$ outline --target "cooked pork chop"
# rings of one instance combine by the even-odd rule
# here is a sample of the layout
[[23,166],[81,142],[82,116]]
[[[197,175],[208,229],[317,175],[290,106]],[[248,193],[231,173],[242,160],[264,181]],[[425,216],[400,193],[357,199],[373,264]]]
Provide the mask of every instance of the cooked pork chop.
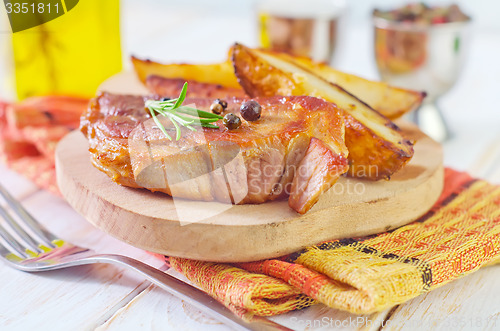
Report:
[[[88,111],[82,117],[81,130],[89,139],[92,163],[120,185],[146,188],[152,191],[160,191],[175,197],[207,201],[215,200],[235,204],[258,203],[289,197],[289,206],[300,213],[304,213],[312,207],[322,193],[332,186],[341,174],[348,170],[347,151],[344,141],[344,126],[342,117],[335,105],[313,97],[275,97],[254,99],[262,106],[262,117],[254,122],[243,121],[238,129],[228,130],[221,121],[217,122],[219,129],[197,127],[197,132],[183,128],[180,140],[168,140],[151,118],[145,107],[147,97],[116,95],[103,93],[91,101]],[[208,110],[213,99],[188,99],[184,100],[185,105],[194,104],[198,109]],[[248,99],[227,98],[228,106],[227,111],[239,115],[240,104]],[[175,129],[170,122],[164,120],[163,125],[175,138]]]

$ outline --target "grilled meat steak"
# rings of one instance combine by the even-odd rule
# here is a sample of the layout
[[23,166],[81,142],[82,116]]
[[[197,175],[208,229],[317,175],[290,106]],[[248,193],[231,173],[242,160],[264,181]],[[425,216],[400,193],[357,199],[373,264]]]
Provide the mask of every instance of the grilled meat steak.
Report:
[[[347,151],[344,141],[344,126],[343,119],[335,105],[313,97],[302,96],[258,98],[254,99],[263,107],[260,120],[250,122],[243,120],[239,129],[229,130],[223,125],[222,120],[216,123],[220,129],[196,127],[198,131],[191,131],[183,127],[180,141],[168,140],[151,118],[144,106],[147,97],[118,95],[103,93],[91,101],[88,111],[82,117],[81,130],[89,139],[92,163],[119,184],[131,187],[141,187],[166,193],[174,197],[208,201],[214,200],[235,204],[258,203],[289,197],[289,206],[300,213],[304,213],[312,207],[322,193],[332,186],[341,174],[348,170]],[[187,98],[184,103],[208,111],[213,99]],[[249,99],[227,98],[228,106],[225,113],[231,112],[238,115],[241,104]],[[161,122],[174,138],[176,130],[169,121]]]

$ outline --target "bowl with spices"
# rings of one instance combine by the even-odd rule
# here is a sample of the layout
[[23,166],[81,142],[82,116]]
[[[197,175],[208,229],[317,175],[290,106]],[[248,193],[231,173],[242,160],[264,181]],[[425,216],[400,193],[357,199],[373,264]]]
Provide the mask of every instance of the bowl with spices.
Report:
[[464,67],[470,42],[470,26],[471,18],[467,15],[456,5],[437,7],[429,6],[423,3],[413,3],[398,9],[384,11],[375,9],[373,13],[374,35],[374,50],[377,67],[382,80],[399,87],[425,91],[427,95],[426,101],[419,110],[412,114],[414,121],[428,134],[439,141],[443,141],[449,137],[449,132],[442,115],[436,104],[437,99],[453,87]]
[[257,2],[257,7],[260,47],[267,49],[302,56],[310,57],[317,61],[329,63],[335,61],[335,50],[338,43],[339,34],[346,5],[345,0],[311,0],[307,1],[291,0],[263,0]]

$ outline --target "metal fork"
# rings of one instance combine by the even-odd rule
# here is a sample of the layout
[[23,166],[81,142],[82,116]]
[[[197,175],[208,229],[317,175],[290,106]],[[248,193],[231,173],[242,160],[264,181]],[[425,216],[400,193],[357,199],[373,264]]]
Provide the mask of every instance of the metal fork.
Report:
[[106,263],[121,266],[137,272],[156,285],[203,311],[236,330],[291,330],[265,318],[255,318],[250,322],[241,319],[220,303],[204,292],[164,272],[149,265],[129,257],[115,254],[98,254],[90,249],[80,247],[58,238],[47,230],[28,213],[24,207],[10,195],[4,187],[0,185],[0,193],[12,210],[18,216],[18,220],[12,216],[8,210],[0,205],[0,217],[5,220],[4,225],[0,220],[0,256],[11,266],[17,269],[29,272],[47,271],[81,265],[97,263]]

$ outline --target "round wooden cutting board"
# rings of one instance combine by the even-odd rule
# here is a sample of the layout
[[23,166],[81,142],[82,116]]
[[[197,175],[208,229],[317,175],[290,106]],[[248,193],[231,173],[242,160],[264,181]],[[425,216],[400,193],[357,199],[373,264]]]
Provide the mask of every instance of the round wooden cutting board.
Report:
[[[322,195],[318,203],[304,215],[298,214],[289,208],[287,201],[270,202],[259,205],[233,205],[215,202],[206,202],[175,199],[161,193],[153,193],[143,189],[133,189],[118,185],[91,164],[87,141],[79,131],[72,132],[59,143],[56,153],[57,177],[60,190],[69,203],[89,221],[104,231],[132,245],[149,251],[167,255],[218,262],[242,262],[277,257],[326,240],[369,235],[393,229],[413,221],[427,212],[439,197],[443,186],[442,150],[440,145],[419,131],[415,126],[398,122],[410,139],[416,140],[414,159],[388,181],[375,182],[342,177],[331,189]],[[134,88],[129,88],[123,92],[131,92]],[[141,85],[134,91],[141,91]]]

